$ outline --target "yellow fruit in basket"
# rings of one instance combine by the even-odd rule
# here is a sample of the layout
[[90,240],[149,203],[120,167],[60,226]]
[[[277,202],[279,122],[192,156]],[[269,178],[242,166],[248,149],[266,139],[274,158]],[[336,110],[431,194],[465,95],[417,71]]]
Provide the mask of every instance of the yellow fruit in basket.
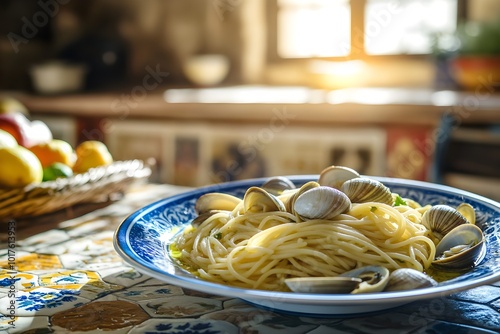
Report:
[[50,181],[55,180],[59,178],[67,178],[72,176],[73,175],[73,171],[71,167],[62,163],[58,162],[43,168],[43,181]]
[[38,158],[44,168],[49,166],[57,162],[62,163],[71,167],[75,161],[75,154],[73,149],[71,145],[65,141],[58,139],[53,139],[48,142],[43,143],[39,143],[29,148]]
[[29,150],[21,146],[16,146],[14,147],[0,147],[0,187],[11,188],[23,187],[32,183],[39,183],[42,181],[43,171],[41,164],[37,157]]
[[82,173],[87,171],[91,168],[108,165],[112,163],[113,159],[111,154],[105,144],[99,141],[86,141],[78,145],[75,150],[76,154],[76,161],[73,167],[73,171],[76,173]]
[[18,145],[16,139],[8,132],[1,129],[0,130],[0,147],[14,147]]

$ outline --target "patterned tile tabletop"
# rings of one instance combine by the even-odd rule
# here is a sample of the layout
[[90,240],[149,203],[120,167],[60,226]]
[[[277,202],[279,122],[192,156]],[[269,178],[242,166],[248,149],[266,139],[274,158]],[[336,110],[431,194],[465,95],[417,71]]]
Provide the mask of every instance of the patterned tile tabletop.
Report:
[[[475,288],[446,297],[414,302],[392,310],[359,316],[318,318],[294,316],[261,309],[241,300],[193,291],[168,284],[142,274],[124,263],[113,248],[113,234],[120,222],[137,209],[158,199],[186,190],[180,187],[147,184],[134,187],[123,199],[106,207],[57,224],[39,233],[23,238],[13,222],[1,227],[0,264],[0,333],[202,333],[206,334],[225,333],[308,333],[312,334],[339,333],[500,333],[500,282]],[[8,236],[15,238],[15,247],[11,247]]]

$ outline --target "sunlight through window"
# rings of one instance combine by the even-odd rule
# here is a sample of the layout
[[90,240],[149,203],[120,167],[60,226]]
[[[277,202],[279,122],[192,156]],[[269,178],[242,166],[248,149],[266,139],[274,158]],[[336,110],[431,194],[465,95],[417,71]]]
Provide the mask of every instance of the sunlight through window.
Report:
[[278,23],[278,52],[281,57],[288,58],[323,57],[332,57],[345,56],[350,53],[350,6],[348,0],[279,0]]
[[431,52],[432,33],[450,33],[455,30],[457,22],[457,0],[408,0],[404,1],[382,0],[367,0],[365,11],[365,45],[366,53],[374,55],[405,54],[425,54]]

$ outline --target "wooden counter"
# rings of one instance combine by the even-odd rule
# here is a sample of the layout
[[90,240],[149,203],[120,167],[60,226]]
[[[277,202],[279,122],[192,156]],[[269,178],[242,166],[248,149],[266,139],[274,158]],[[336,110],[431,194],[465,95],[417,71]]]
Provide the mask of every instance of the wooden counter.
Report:
[[500,95],[494,95],[487,91],[463,93],[448,91],[436,91],[424,89],[390,89],[382,88],[348,89],[333,91],[328,91],[298,87],[239,86],[235,87],[194,89],[170,89],[148,92],[143,87],[136,87],[127,92],[50,96],[19,95],[19,99],[35,114],[60,114],[84,117],[142,118],[153,118],[224,122],[265,122],[276,115],[277,110],[288,115],[296,124],[402,124],[436,126],[445,111],[454,114],[461,122],[470,124],[500,122]]
[[[15,96],[28,107],[33,117],[46,121],[59,136],[73,143],[93,139],[105,141],[115,157],[122,160],[155,158],[158,162],[158,171],[152,180],[188,186],[197,186],[214,182],[269,175],[319,173],[327,164],[346,164],[366,174],[435,181],[436,158],[440,158],[440,152],[436,153],[436,148],[448,138],[450,131],[462,126],[500,124],[500,97],[485,89],[471,92],[437,91],[426,89],[365,88],[330,91],[301,87],[281,87],[245,86],[192,89],[167,88],[160,91],[148,91],[143,87],[137,86],[123,92],[93,93],[58,96],[38,96],[20,93]],[[443,131],[442,121],[444,115],[454,116],[454,124]],[[192,156],[182,156],[190,151]]]

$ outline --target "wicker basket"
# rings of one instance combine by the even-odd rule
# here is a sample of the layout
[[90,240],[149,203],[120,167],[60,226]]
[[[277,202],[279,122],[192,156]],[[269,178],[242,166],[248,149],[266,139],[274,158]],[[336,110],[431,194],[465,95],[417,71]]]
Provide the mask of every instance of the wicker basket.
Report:
[[85,173],[75,175],[69,178],[63,178],[21,188],[5,190],[0,190],[0,223],[10,220],[37,216],[53,212],[82,203],[93,203],[107,201],[114,195],[121,194],[133,183],[137,181],[147,179],[151,173],[151,168],[138,159],[128,161],[116,161],[110,165],[91,169]]

